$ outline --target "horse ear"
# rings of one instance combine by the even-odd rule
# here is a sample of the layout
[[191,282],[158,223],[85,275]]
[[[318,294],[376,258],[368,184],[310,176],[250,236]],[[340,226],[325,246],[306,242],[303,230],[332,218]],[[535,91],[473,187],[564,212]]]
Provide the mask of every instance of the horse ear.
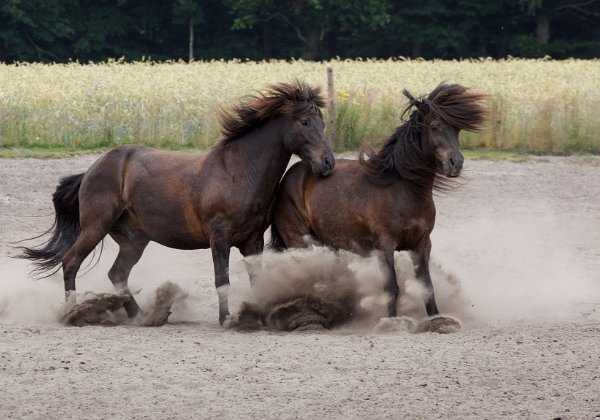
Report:
[[410,107],[411,106],[415,106],[420,113],[425,114],[429,111],[429,108],[425,102],[421,100],[416,98],[405,89],[404,88],[403,93],[409,100]]

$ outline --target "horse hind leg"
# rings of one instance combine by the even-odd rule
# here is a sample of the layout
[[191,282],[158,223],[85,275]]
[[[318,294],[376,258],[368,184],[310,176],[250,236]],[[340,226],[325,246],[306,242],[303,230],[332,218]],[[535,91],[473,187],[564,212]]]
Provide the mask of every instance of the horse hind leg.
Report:
[[76,302],[76,277],[80,267],[85,259],[95,248],[99,244],[106,234],[102,229],[83,229],[74,243],[65,254],[62,260],[62,264],[65,294],[65,298],[67,305],[74,305]]
[[[124,290],[128,291],[128,279],[132,268],[140,259],[149,241],[145,240],[134,241],[124,236],[110,232],[112,237],[119,244],[119,252],[116,259],[108,273],[109,278],[116,290]],[[129,300],[123,305],[129,317],[132,318],[136,316],[140,313],[141,309],[133,296],[131,294]]]

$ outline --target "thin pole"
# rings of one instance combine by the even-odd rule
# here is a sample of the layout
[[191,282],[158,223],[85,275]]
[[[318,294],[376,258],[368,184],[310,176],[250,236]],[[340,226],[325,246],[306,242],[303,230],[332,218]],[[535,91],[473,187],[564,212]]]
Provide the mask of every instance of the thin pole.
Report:
[[333,147],[335,148],[336,144],[335,115],[335,101],[334,78],[333,67],[328,67],[327,70],[328,92],[328,107],[327,130],[329,139]]
[[194,53],[193,55],[194,49],[194,31],[193,18],[190,18],[189,23],[189,63],[193,62],[194,60]]

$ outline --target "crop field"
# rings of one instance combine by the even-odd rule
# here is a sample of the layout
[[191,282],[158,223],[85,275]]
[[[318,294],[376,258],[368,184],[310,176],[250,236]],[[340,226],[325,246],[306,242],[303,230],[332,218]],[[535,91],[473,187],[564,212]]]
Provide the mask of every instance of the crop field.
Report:
[[336,150],[355,150],[364,142],[379,144],[400,122],[400,114],[406,102],[401,92],[404,87],[415,95],[428,94],[439,82],[459,83],[489,94],[490,121],[485,131],[477,134],[462,133],[463,148],[475,148],[557,154],[584,153],[600,153],[600,60],[509,60],[501,61],[337,60],[326,62],[284,61],[254,62],[226,61],[197,62],[190,64],[179,62],[155,63],[150,62],[124,63],[116,61],[100,64],[0,64],[0,148],[104,148],[126,143],[134,143],[167,148],[209,148],[219,137],[216,109],[234,104],[239,97],[260,89],[271,83],[299,78],[326,88],[326,67],[333,67],[335,75],[336,125]]

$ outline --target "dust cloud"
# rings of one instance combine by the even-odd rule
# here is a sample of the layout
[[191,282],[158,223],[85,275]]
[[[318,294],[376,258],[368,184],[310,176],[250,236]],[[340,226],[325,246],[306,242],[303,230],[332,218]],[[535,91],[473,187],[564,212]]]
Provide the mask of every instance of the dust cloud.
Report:
[[[399,283],[403,283],[402,297],[399,301],[398,313],[403,319],[397,322],[378,324],[381,319],[387,317],[387,307],[390,297],[384,290],[384,280],[376,254],[366,258],[343,251],[336,252],[326,247],[311,246],[305,249],[288,250],[282,253],[267,252],[261,257],[253,257],[246,260],[249,266],[262,266],[262,271],[251,268],[257,275],[241,309],[234,319],[233,326],[244,329],[254,327],[252,316],[261,318],[268,328],[290,330],[315,324],[329,328],[342,325],[346,329],[362,329],[384,331],[402,330],[409,331],[429,328],[417,323],[427,317],[424,307],[425,291],[415,279],[412,263],[405,253],[396,254],[396,266]],[[448,310],[444,315],[470,319],[470,302],[462,293],[459,281],[453,276],[442,271],[439,265],[433,264],[433,273],[438,281],[438,300],[447,306]],[[454,328],[458,328],[458,321],[447,320]]]
[[[525,203],[526,208],[514,208],[515,214],[479,207],[465,221],[448,223],[452,215],[440,217],[432,235],[433,249],[430,267],[437,301],[442,314],[456,318],[466,326],[552,320],[567,320],[600,295],[600,282],[597,274],[580,262],[576,245],[564,239],[564,227],[555,210],[542,203]],[[263,256],[244,259],[233,249],[230,267],[230,308],[233,314],[249,303],[265,317],[278,305],[280,311],[318,311],[315,305],[325,304],[331,316],[327,315],[318,322],[329,327],[338,325],[352,319],[351,328],[369,326],[385,315],[388,298],[383,289],[384,282],[376,256],[364,258],[342,251],[337,253],[321,246],[278,253],[266,252]],[[168,280],[183,288],[173,304],[170,322],[216,322],[217,302],[210,251],[178,251],[151,244],[130,277],[130,288],[143,309],[151,307],[157,289]],[[28,273],[29,267],[25,261],[2,257],[0,268],[0,324],[50,324],[59,322],[63,309],[63,284],[60,272],[43,280],[32,280]],[[398,314],[417,321],[426,317],[423,301],[424,290],[416,280],[410,258],[403,252],[396,254],[396,270],[401,289]],[[106,274],[117,253],[117,245],[107,239],[100,263],[86,274],[78,277],[77,286],[82,295],[89,290],[99,293],[114,292]],[[261,266],[257,280],[251,288],[246,268]]]
[[[90,257],[85,261],[77,278],[77,299],[78,305],[75,312],[69,313],[64,305],[64,288],[61,270],[46,278],[37,279],[32,277],[30,271],[32,267],[27,261],[3,257],[0,261],[0,324],[13,325],[40,325],[65,323],[71,325],[114,325],[130,323],[121,307],[122,301],[128,299],[116,292],[108,278],[107,273],[117,254],[118,248],[114,242],[107,238],[98,265]],[[190,268],[189,252],[172,250],[158,245],[151,245],[130,276],[130,290],[144,311],[144,316],[135,320],[134,324],[148,326],[165,324],[167,316],[170,321],[197,320],[207,315],[201,311],[208,305],[196,306],[196,299],[188,294],[187,289],[195,291],[200,288],[198,281],[183,280],[192,271],[198,268]],[[212,269],[208,275],[212,278]]]
[[496,324],[537,321],[567,320],[580,313],[600,296],[600,280],[598,274],[585,265],[573,240],[573,233],[566,234],[565,215],[559,216],[558,210],[542,202],[531,202],[526,204],[526,208],[515,208],[518,218],[513,214],[496,212],[491,209],[481,209],[465,223],[461,223],[460,229],[436,228],[432,236],[433,254],[443,266],[434,277],[434,284],[445,271],[455,273],[459,277],[462,296],[468,296],[468,301],[460,302],[450,299],[440,309],[452,311],[467,306],[472,321],[479,323]]
[[385,308],[389,298],[383,290],[383,280],[378,265],[376,257],[362,258],[343,251],[337,253],[325,247],[312,246],[307,248],[287,251],[282,253],[267,252],[261,256],[246,258],[247,270],[256,274],[251,287],[241,306],[241,312],[233,317],[234,326],[241,322],[243,328],[249,328],[248,322],[252,323],[252,313],[258,316],[267,326],[281,330],[294,330],[318,325],[328,328],[334,327],[356,318],[360,319],[371,317],[381,318],[386,312]]
[[29,268],[24,261],[3,258],[0,270],[0,324],[8,324],[12,325],[21,324],[45,324],[58,322],[59,315],[64,297],[63,281],[56,275],[49,278],[33,281],[29,277]]

